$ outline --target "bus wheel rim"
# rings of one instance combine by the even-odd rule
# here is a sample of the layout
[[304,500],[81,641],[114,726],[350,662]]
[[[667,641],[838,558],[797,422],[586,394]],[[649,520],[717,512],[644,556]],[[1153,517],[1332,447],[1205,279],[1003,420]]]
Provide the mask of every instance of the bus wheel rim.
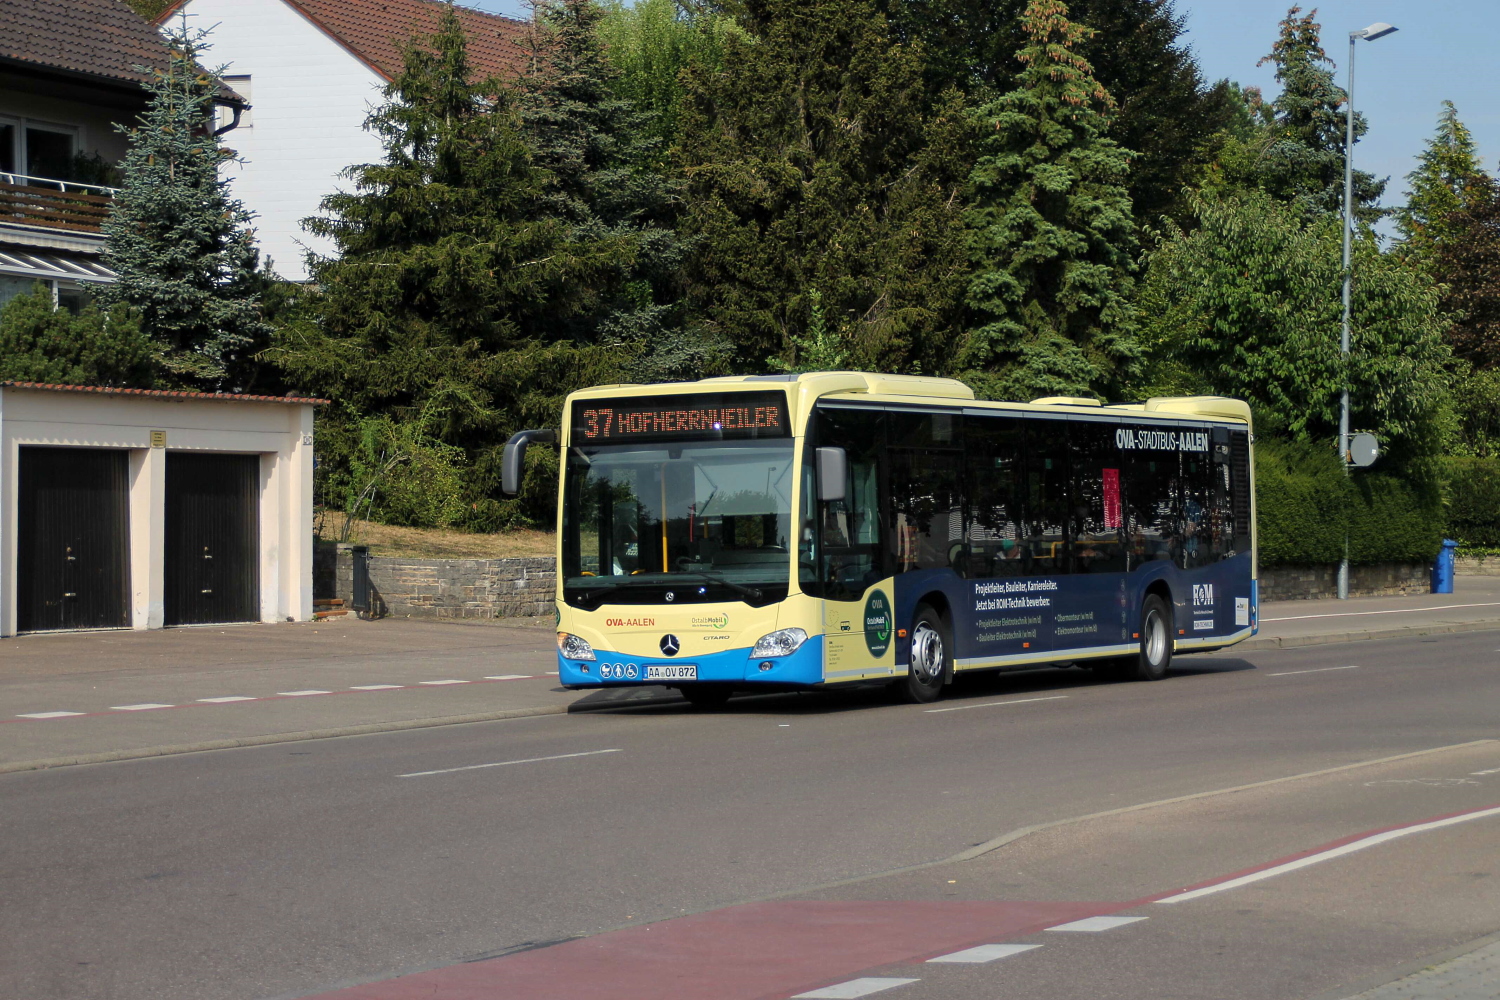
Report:
[[1159,613],[1152,611],[1148,618],[1146,652],[1149,662],[1154,665],[1162,662],[1166,646],[1165,626]]
[[919,681],[924,684],[929,683],[940,677],[943,667],[943,651],[941,634],[924,622],[914,630],[912,659],[914,671]]

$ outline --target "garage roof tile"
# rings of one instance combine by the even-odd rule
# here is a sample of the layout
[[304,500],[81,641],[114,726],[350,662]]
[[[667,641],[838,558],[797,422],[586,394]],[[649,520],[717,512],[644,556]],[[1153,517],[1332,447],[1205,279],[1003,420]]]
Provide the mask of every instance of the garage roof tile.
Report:
[[257,402],[323,405],[330,403],[328,399],[292,395],[278,396],[225,393],[209,393],[186,391],[93,386],[83,386],[4,380],[0,380],[0,389],[7,388],[30,390],[152,397],[190,401]]

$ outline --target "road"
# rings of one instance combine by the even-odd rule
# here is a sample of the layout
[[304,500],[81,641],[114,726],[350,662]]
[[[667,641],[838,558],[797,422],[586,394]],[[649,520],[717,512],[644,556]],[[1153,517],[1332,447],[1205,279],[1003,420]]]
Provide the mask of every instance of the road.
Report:
[[[1181,997],[1258,1000],[1351,995],[1412,963],[1500,932],[1500,816],[1482,812],[1500,803],[1500,631],[1179,658],[1175,674],[1158,684],[1104,684],[1075,669],[971,680],[938,706],[897,705],[872,692],[739,699],[720,715],[667,706],[587,715],[557,715],[0,775],[0,995],[28,1000],[256,1000],[340,993],[340,998],[448,997],[774,1000],[799,995],[856,996],[854,981],[897,999]],[[1303,867],[1170,903],[1184,889],[1332,848]],[[1074,933],[1045,929],[1098,915],[1147,918]],[[989,961],[926,961],[990,944]],[[1395,826],[1401,833],[1367,845],[1358,838]],[[1010,831],[1047,826],[996,847]]]

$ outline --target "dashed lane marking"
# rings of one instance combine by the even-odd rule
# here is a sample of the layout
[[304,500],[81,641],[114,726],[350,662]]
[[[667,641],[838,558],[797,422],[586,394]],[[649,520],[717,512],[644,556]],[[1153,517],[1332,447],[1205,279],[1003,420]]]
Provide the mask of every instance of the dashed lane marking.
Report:
[[175,705],[160,703],[142,703],[132,705],[112,706],[110,711],[127,711],[125,712],[170,708],[176,707]]
[[986,944],[929,959],[927,963],[953,963],[982,964],[1019,954],[1042,947],[1038,944]]
[[1492,602],[1485,603],[1461,604],[1415,608],[1394,609],[1358,612],[1340,612],[1320,614],[1271,618],[1262,618],[1260,622],[1273,622],[1303,620],[1319,618],[1363,616],[1468,608],[1489,607],[1498,607],[1500,603]]
[[490,763],[463,766],[452,768],[402,774],[397,777],[407,777],[426,776],[497,767],[583,757],[619,752],[623,752],[623,748],[613,748],[600,750]]
[[993,707],[1058,700],[1063,700],[1069,697],[1065,695],[1010,700],[1006,701],[957,706],[924,710],[928,713],[944,713],[978,708]]
[[310,689],[308,690],[289,691],[277,692],[278,696],[283,697],[300,697],[316,695],[325,695],[333,693],[327,690],[322,690]]
[[1250,884],[1303,868],[1410,835],[1427,832],[1462,823],[1500,815],[1500,805],[1463,812],[1423,822],[1405,825],[1351,838],[1282,863],[1275,863],[1249,872],[1154,900],[1161,904],[1179,903]]
[[200,698],[195,701],[211,704],[220,704],[236,702],[253,701],[260,699],[249,696],[218,696],[216,697]]
[[1147,919],[1143,916],[1094,916],[1047,928],[1046,931],[1065,932],[1100,932],[1113,929]]
[[1491,769],[1475,772],[1471,772],[1471,776],[1483,776],[1500,773],[1500,768]]
[[432,686],[463,684],[471,683],[467,680],[457,679],[440,679],[438,680],[426,680],[417,682],[421,685]]
[[485,677],[486,680],[499,681],[504,681],[522,679],[530,679],[533,675],[515,675],[490,675]]
[[1301,670],[1270,673],[1265,676],[1273,677],[1284,676],[1353,669],[1359,669],[1359,665],[1352,665],[1348,666],[1340,666],[1320,668],[1314,668]]
[[865,977],[833,985],[816,990],[795,995],[794,1000],[854,1000],[896,987],[920,981],[913,978]]
[[51,711],[49,712],[29,713],[18,716],[18,718],[35,719],[51,719],[83,715],[85,713],[69,711]]
[[351,686],[351,690],[364,691],[393,690],[401,689],[405,685],[389,684],[372,684],[370,685],[359,685]]

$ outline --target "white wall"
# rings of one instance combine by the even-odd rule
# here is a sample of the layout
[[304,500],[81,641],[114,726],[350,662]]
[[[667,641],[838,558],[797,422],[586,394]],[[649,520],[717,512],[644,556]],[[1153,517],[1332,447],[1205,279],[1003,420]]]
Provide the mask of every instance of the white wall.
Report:
[[[311,404],[196,400],[0,388],[0,635],[15,634],[17,595],[16,540],[19,526],[16,473],[21,445],[104,447],[129,450],[130,583],[133,628],[159,628],[163,624],[165,472],[166,451],[183,450],[249,453],[261,455],[260,540],[261,621],[311,620],[313,544],[312,500],[313,408]],[[166,432],[166,449],[151,447],[152,430]]]
[[222,140],[246,161],[226,168],[236,194],[258,217],[255,224],[263,254],[271,257],[279,274],[293,280],[305,280],[304,248],[330,255],[332,244],[303,232],[299,221],[317,213],[320,200],[340,186],[338,174],[350,165],[379,161],[382,153],[379,141],[362,127],[367,115],[382,102],[384,79],[282,0],[191,0],[185,6],[191,28],[212,29],[204,64],[215,68],[227,64],[224,74],[251,76],[252,125],[226,133]]

